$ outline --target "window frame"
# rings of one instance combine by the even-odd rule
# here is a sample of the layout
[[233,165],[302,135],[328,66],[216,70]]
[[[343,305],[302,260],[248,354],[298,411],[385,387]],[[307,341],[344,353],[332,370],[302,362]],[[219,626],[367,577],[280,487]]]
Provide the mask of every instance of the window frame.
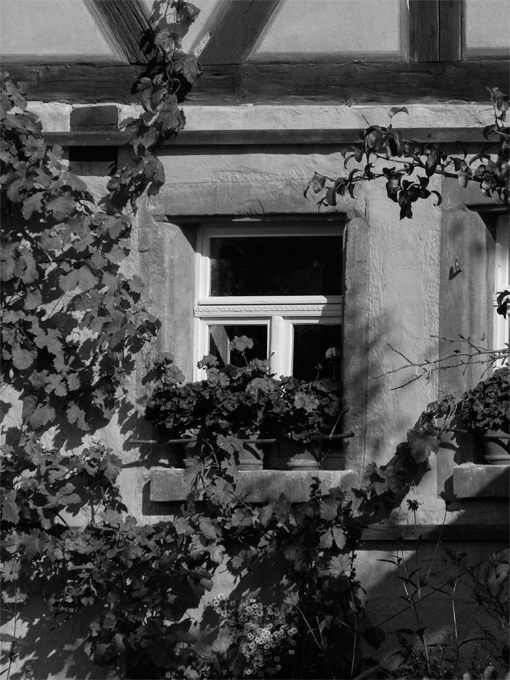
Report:
[[510,342],[510,319],[507,314],[506,319],[501,315],[497,313],[497,298],[499,294],[505,290],[510,290],[510,219],[508,214],[498,216],[495,231],[495,257],[494,280],[494,287],[495,291],[493,296],[494,318],[493,345],[493,349],[500,349]]
[[291,375],[293,355],[293,327],[302,324],[313,325],[318,324],[342,326],[343,304],[343,290],[341,295],[277,296],[209,296],[211,281],[210,238],[230,237],[253,238],[259,236],[275,237],[340,235],[343,239],[342,268],[345,260],[345,223],[335,215],[336,220],[305,220],[299,216],[282,219],[252,221],[243,224],[225,219],[222,223],[199,225],[197,234],[194,321],[194,380],[205,379],[205,370],[197,368],[197,362],[209,352],[209,325],[268,325],[268,345],[267,350],[271,371],[277,375]]

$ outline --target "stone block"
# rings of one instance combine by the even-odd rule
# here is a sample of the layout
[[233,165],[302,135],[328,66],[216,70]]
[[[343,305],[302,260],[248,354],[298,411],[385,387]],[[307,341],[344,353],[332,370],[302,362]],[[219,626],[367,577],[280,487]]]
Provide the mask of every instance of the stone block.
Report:
[[70,116],[70,128],[72,132],[85,131],[105,131],[118,129],[118,110],[117,106],[111,105],[93,106],[79,107],[72,110]]
[[467,464],[453,468],[453,487],[454,493],[457,498],[469,498],[471,499],[483,497],[500,498],[509,498],[510,480],[510,466],[486,465],[474,465]]
[[[283,493],[293,502],[300,502],[308,500],[310,493],[310,486],[315,476],[321,480],[321,489],[325,494],[329,489],[339,487],[343,490],[347,490],[356,483],[356,474],[352,470],[344,471],[297,471],[264,470],[260,471],[241,471],[237,493],[248,501],[262,503],[274,501]],[[176,502],[184,500],[190,491],[191,478],[185,476],[185,470],[176,468],[174,469],[156,469],[152,471],[150,481],[150,500],[154,502]]]

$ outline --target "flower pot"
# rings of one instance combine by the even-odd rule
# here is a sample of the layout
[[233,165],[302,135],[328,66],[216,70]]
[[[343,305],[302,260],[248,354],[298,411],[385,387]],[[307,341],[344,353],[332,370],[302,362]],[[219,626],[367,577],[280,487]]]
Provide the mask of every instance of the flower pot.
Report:
[[200,449],[198,445],[198,436],[199,432],[198,428],[193,428],[188,431],[182,440],[182,444],[184,452],[184,458],[187,459],[193,458],[199,454]]
[[261,447],[255,443],[245,443],[242,450],[239,454],[238,463],[238,470],[259,470],[263,469],[264,463],[264,453]]
[[[496,431],[488,431],[483,435],[483,439],[485,447],[485,455],[484,457],[487,464],[492,465],[510,465],[510,455],[509,448],[510,440],[507,438],[509,433],[502,430],[498,430]],[[500,436],[502,435],[507,435],[504,437]]]
[[279,460],[279,467],[284,469],[293,470],[302,470],[307,471],[320,469],[320,455],[321,445],[319,441],[309,442],[305,443],[291,440],[280,441]]

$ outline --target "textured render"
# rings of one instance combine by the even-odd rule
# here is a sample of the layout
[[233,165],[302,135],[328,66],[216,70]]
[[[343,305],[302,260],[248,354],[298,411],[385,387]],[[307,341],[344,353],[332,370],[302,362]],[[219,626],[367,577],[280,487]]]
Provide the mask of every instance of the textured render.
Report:
[[489,497],[494,498],[509,498],[510,494],[510,466],[486,465],[481,465],[467,464],[469,465],[459,466],[453,469],[453,486],[455,495],[459,498]]
[[[383,13],[380,9],[380,0],[366,0],[362,3],[351,0],[289,0],[281,4],[279,10],[261,38],[255,52],[256,56],[262,58],[268,53],[283,58],[286,53],[302,55],[348,52],[357,54],[374,53],[398,53],[400,46],[399,11],[400,0],[386,0]],[[303,25],[308,25],[308,30],[304,32]],[[348,15],[349,21],[344,20]]]
[[[388,115],[389,106],[377,105],[344,105],[340,106],[328,105],[259,105],[217,106],[187,105],[182,106],[186,116],[186,130],[193,130],[322,129],[364,129],[368,123],[384,125],[390,122]],[[462,127],[471,128],[487,125],[493,122],[490,107],[470,104],[421,105],[395,101],[395,105],[406,105],[409,114],[401,113],[392,121],[395,126],[409,128],[455,128]],[[80,107],[66,104],[30,102],[29,109],[40,116],[45,130],[55,132],[69,130],[69,117],[71,109]],[[120,121],[138,114],[142,111],[140,106],[132,105],[118,105]]]
[[[355,473],[351,471],[298,471],[292,472],[276,470],[264,470],[260,471],[242,471],[236,491],[241,497],[250,502],[262,503],[277,499],[281,494],[285,494],[288,499],[294,502],[308,501],[310,494],[310,487],[314,478],[319,477],[321,484],[321,492],[326,493],[332,488],[339,488],[346,490],[356,483]],[[152,471],[150,478],[150,500],[154,502],[172,502],[184,500],[189,492],[192,480],[185,474],[184,470],[159,469]]]
[[96,61],[102,58],[113,60],[119,59],[100,32],[91,14],[82,0],[18,0],[1,0],[2,28],[0,32],[3,55],[28,55],[38,59],[44,58],[85,57],[85,61]]

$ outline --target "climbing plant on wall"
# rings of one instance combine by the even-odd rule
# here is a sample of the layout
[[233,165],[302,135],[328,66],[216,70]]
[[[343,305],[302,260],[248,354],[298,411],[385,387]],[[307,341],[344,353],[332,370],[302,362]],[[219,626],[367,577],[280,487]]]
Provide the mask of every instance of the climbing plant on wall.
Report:
[[[385,180],[388,198],[400,206],[400,218],[412,218],[413,203],[419,200],[435,197],[439,204],[442,198],[438,191],[429,189],[430,178],[435,175],[456,179],[464,189],[471,183],[478,185],[485,196],[494,196],[507,203],[510,197],[510,130],[506,121],[510,98],[497,87],[488,88],[494,115],[494,122],[483,129],[483,136],[488,142],[481,153],[468,158],[467,151],[460,155],[453,153],[443,145],[431,142],[421,143],[411,139],[405,139],[400,131],[390,122],[389,126],[371,125],[360,133],[360,141],[343,152],[345,169],[353,160],[363,166],[351,170],[348,175],[331,178],[316,172],[304,191],[306,196],[310,191],[318,197],[319,205],[336,206],[338,196],[348,195],[353,196],[358,183],[380,179]],[[389,112],[390,121],[397,114],[408,113],[407,107],[392,107]],[[393,167],[381,167],[381,161],[388,163]]]

